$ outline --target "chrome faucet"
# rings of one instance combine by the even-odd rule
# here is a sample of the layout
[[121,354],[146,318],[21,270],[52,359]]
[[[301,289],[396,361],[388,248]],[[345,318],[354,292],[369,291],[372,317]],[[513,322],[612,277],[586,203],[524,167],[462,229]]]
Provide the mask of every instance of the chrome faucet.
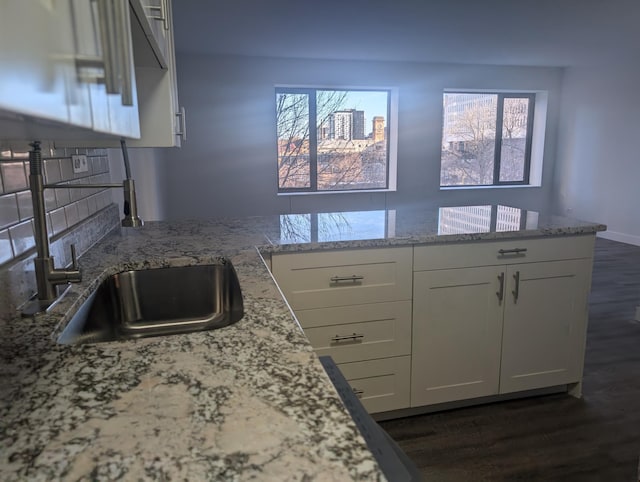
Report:
[[29,177],[34,219],[34,234],[36,249],[36,257],[34,261],[37,291],[37,299],[25,307],[22,313],[26,316],[46,310],[57,298],[56,286],[71,283],[78,283],[83,279],[77,262],[75,246],[71,244],[72,265],[70,269],[55,268],[54,259],[51,255],[46,223],[46,214],[44,196],[44,189],[123,188],[124,192],[124,217],[120,225],[127,227],[135,227],[142,226],[143,222],[138,216],[134,181],[131,177],[128,155],[124,138],[121,143],[125,165],[126,177],[122,184],[44,184],[42,155],[39,141],[35,141],[29,145],[33,148],[29,153],[30,175]]

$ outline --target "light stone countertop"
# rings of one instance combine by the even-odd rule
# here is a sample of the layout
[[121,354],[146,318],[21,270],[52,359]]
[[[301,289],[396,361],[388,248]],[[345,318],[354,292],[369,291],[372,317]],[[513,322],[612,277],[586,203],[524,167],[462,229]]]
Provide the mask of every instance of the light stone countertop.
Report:
[[[413,207],[394,211],[275,216],[205,222],[149,223],[141,229],[116,229],[80,258],[84,282],[72,286],[50,311],[33,319],[15,318],[1,321],[0,412],[0,480],[250,480],[385,480],[265,266],[256,246],[264,252],[377,246],[529,236],[592,234],[606,228],[601,225],[522,212],[501,212],[497,207],[481,210],[442,211]],[[232,259],[243,291],[245,315],[238,323],[213,331],[118,342],[68,346],[54,341],[82,302],[107,275],[133,268],[147,268],[217,262],[219,255]],[[505,231],[507,213],[520,228]],[[495,212],[487,231],[481,232],[487,213]]]

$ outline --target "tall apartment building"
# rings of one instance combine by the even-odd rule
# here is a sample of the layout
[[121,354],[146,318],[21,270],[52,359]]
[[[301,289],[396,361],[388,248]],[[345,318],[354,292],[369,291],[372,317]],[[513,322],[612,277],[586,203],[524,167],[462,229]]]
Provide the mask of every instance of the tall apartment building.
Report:
[[327,122],[318,128],[318,139],[357,140],[365,139],[365,124],[364,111],[360,111],[355,109],[348,109],[334,112],[328,118]]

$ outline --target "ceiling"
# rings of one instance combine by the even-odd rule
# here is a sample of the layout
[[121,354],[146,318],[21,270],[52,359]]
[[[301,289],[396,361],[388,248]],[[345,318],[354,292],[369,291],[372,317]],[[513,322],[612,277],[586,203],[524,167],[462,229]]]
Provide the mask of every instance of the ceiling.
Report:
[[506,65],[563,66],[640,62],[640,1],[635,0],[294,0],[174,0],[175,47],[178,52],[325,59],[472,63]]

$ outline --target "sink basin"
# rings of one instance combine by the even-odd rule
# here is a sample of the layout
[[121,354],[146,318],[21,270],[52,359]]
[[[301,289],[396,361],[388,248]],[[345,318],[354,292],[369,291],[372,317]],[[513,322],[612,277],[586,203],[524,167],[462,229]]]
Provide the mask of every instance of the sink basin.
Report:
[[58,339],[62,344],[101,342],[215,329],[237,322],[243,315],[243,301],[237,275],[230,261],[223,259],[221,264],[134,270],[114,274],[102,282],[96,290],[84,303],[74,316]]

